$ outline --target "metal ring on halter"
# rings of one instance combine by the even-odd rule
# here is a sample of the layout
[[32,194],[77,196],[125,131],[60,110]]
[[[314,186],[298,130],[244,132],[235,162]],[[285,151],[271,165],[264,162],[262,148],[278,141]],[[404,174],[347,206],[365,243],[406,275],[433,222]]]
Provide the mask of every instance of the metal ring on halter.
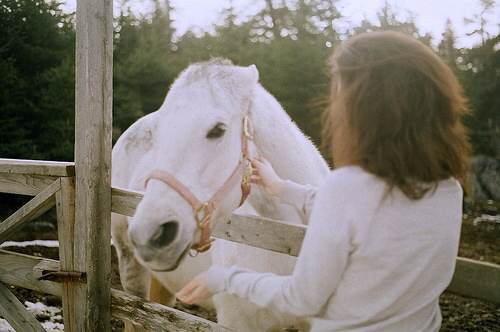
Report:
[[191,248],[188,253],[190,257],[196,257],[200,252],[204,252],[211,248],[212,242],[216,241],[215,240],[213,237],[206,242],[200,245],[196,245],[196,247],[191,247]]
[[253,140],[254,136],[254,131],[253,127],[250,122],[249,116],[247,115],[246,114],[243,120],[243,130],[244,134],[249,140]]

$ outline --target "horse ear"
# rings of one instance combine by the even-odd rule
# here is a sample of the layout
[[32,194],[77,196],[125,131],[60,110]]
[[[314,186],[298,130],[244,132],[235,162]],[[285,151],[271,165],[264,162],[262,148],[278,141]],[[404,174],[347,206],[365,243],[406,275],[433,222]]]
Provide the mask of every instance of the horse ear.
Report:
[[259,80],[259,73],[257,68],[255,64],[249,65],[251,66],[246,67],[246,69],[248,72],[248,74],[252,82],[256,84]]
[[243,78],[242,82],[244,82],[246,86],[246,87],[254,85],[258,83],[259,77],[259,73],[257,68],[253,63],[252,65],[245,67],[237,67],[236,71],[237,70],[239,74],[240,78]]

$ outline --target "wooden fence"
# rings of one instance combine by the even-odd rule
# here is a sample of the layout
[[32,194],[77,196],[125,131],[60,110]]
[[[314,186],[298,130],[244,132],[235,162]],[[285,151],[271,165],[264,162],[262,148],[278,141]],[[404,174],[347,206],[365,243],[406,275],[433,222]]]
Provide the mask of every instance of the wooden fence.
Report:
[[[34,197],[0,224],[0,242],[4,241],[24,224],[55,206],[57,210],[60,261],[26,255],[0,250],[0,314],[18,331],[43,331],[42,327],[15,297],[5,285],[12,285],[63,297],[63,313],[66,331],[81,331],[90,330],[83,325],[87,318],[79,316],[80,311],[78,293],[83,292],[88,284],[88,265],[78,267],[74,263],[75,252],[86,250],[86,241],[79,237],[78,231],[75,227],[75,197],[74,190],[75,168],[73,163],[69,163],[0,159],[0,192],[16,194],[30,195]],[[284,222],[259,217],[234,215],[227,222],[218,224],[214,231],[214,237],[297,257],[306,230],[305,226],[288,224]],[[230,331],[210,321],[158,304],[149,302],[118,290],[111,289],[111,314],[116,318],[133,321],[142,325],[148,330],[157,331],[163,330],[174,331]],[[459,294],[493,302],[500,303],[500,266],[458,257],[456,271],[448,290]],[[142,193],[114,188],[111,191],[111,211],[131,217],[142,197]]]

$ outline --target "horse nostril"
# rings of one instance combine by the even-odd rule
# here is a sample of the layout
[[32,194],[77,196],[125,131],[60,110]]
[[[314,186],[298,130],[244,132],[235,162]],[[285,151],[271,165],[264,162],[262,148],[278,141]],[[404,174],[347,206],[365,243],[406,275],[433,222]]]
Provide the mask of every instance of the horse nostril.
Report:
[[153,235],[149,241],[149,244],[153,247],[157,248],[161,248],[166,246],[172,243],[176,237],[178,232],[178,221],[170,221],[161,225]]

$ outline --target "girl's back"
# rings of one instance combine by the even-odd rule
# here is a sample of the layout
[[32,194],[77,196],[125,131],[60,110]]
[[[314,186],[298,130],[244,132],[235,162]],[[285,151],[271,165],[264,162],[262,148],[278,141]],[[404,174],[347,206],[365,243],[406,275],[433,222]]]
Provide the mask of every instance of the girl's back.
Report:
[[[435,191],[431,191],[419,200],[410,200],[400,191],[395,189],[385,198],[386,184],[380,179],[356,166],[349,166],[333,171],[325,188],[321,191],[335,207],[330,208],[341,212],[329,217],[332,231],[342,229],[348,232],[341,237],[350,236],[349,257],[341,281],[326,306],[324,319],[314,319],[314,331],[336,330],[365,331],[433,331],[439,329],[441,318],[437,299],[450,282],[458,249],[461,219],[462,189],[455,179],[441,180]],[[315,211],[331,210],[316,206]],[[321,258],[327,260],[328,252]]]

